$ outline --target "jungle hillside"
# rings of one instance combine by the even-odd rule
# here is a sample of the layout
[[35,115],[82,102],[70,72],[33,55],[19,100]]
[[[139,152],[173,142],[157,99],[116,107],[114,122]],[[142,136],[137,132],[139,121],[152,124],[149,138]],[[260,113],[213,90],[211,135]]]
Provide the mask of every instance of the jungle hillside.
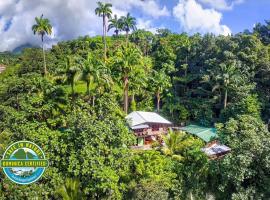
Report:
[[[156,34],[136,28],[136,19],[130,12],[125,16],[112,15],[111,4],[99,3],[94,13],[104,19],[100,27],[104,34],[91,37],[86,35],[73,40],[61,41],[49,48],[45,45],[53,29],[50,20],[43,15],[37,16],[32,27],[33,37],[40,37],[40,47],[24,48],[20,53],[4,52],[0,54],[1,66],[5,67],[0,76],[0,151],[2,155],[7,147],[14,142],[21,140],[32,141],[42,148],[49,162],[49,166],[39,181],[30,185],[18,185],[10,181],[1,170],[0,175],[0,199],[63,199],[67,200],[88,199],[114,199],[159,200],[174,199],[185,200],[206,199],[229,200],[270,199],[270,134],[268,130],[270,115],[270,21],[256,24],[252,30],[226,36],[209,34],[199,34],[175,33],[167,29],[158,29]],[[147,151],[136,151],[129,148],[136,140],[124,119],[127,114],[137,110],[156,112],[170,120],[176,126],[192,123],[207,127],[216,127],[220,141],[232,149],[231,153],[219,160],[209,160],[201,150],[206,144],[197,137],[183,132],[177,133],[171,132],[166,140],[166,147],[157,147]]]

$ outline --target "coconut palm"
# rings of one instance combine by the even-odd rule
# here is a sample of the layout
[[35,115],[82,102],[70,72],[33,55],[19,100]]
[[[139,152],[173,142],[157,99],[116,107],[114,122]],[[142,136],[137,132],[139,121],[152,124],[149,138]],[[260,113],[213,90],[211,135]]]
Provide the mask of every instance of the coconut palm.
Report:
[[128,43],[128,39],[129,33],[131,30],[136,30],[136,18],[132,17],[129,12],[126,16],[122,16],[120,19],[121,25],[122,30],[126,32],[126,43]]
[[[107,68],[105,62],[99,60],[95,62],[95,68],[96,68],[94,76],[94,81],[96,85],[96,90],[98,95],[101,95],[104,91],[105,90],[112,87],[113,86],[113,82],[111,77],[111,73],[108,67]],[[95,96],[93,96],[92,106],[93,105],[94,107],[95,103]]]
[[66,62],[66,66],[64,76],[64,81],[68,83],[69,85],[70,83],[72,93],[72,97],[74,97],[75,91],[74,92],[74,87],[76,82],[79,78],[79,73],[80,69],[76,63],[75,64],[74,58],[73,58],[69,56],[68,58],[67,56]]
[[64,184],[59,187],[59,189],[55,192],[61,196],[63,200],[73,200],[84,199],[83,195],[80,189],[80,183],[78,179],[73,179],[70,178],[66,179]]
[[35,18],[36,24],[33,25],[32,28],[34,34],[37,34],[41,36],[42,46],[43,52],[44,70],[44,74],[46,77],[47,72],[46,61],[45,55],[44,42],[44,36],[47,35],[51,35],[52,33],[52,27],[50,23],[49,19],[45,18],[43,18],[43,13],[40,18],[37,17]]
[[224,99],[223,103],[224,109],[227,107],[228,95],[228,89],[233,83],[234,85],[235,80],[237,80],[237,70],[236,65],[232,64],[233,65],[229,65],[221,64],[221,73],[222,73],[220,77],[219,78],[223,81],[224,95]]
[[107,49],[106,44],[106,39],[107,25],[106,20],[111,18],[112,10],[111,11],[112,4],[108,3],[97,2],[98,6],[95,10],[95,14],[99,16],[100,17],[102,17],[103,21],[103,34],[104,50],[104,58],[106,61],[106,53]]
[[108,27],[108,31],[112,29],[112,28],[116,29],[114,31],[116,36],[120,35],[119,34],[119,30],[120,32],[122,28],[122,24],[120,19],[118,19],[117,15],[114,15],[114,18],[110,19],[109,21],[110,23]]
[[172,156],[174,159],[181,160],[184,158],[179,154],[179,149],[180,149],[182,144],[181,144],[185,138],[186,133],[179,131],[180,132],[175,132],[170,130],[168,134],[163,138],[165,145],[162,149],[162,150],[165,155]]
[[[85,82],[87,87],[86,94],[89,95],[90,95],[90,85],[96,85],[96,89],[100,94],[102,89],[103,88],[110,85],[112,83],[109,70],[105,65],[105,63],[99,60],[96,60],[93,55],[89,53],[87,57],[87,59],[83,60],[82,64],[81,65],[80,79]],[[92,95],[93,101],[93,106],[94,104],[95,98],[95,94]]]
[[143,66],[142,54],[138,48],[131,44],[130,44],[126,46],[125,45],[120,47],[117,51],[115,56],[114,59],[116,70],[119,70],[120,72],[121,79],[123,80],[124,100],[124,110],[126,114],[128,111],[128,100],[129,80],[130,76],[136,74],[136,71],[140,70]]
[[170,77],[167,75],[166,74],[164,70],[159,70],[161,71],[154,71],[153,75],[155,75],[152,77],[154,89],[156,91],[154,91],[156,95],[157,103],[157,112],[161,111],[160,110],[160,102],[162,95],[163,91],[168,88],[172,86],[171,85]]
[[131,94],[131,103],[130,108],[132,111],[136,111],[136,104],[135,95],[136,95],[144,94],[145,90],[142,90],[148,87],[147,86],[147,78],[148,78],[145,72],[145,69],[143,68],[139,68],[136,70],[132,71],[129,77],[129,90]]
[[113,83],[111,76],[111,73],[108,67],[107,68],[105,62],[99,60],[99,61],[96,62],[96,72],[97,70],[95,77],[95,81],[97,84],[97,90],[101,95],[102,90],[103,90],[107,89],[111,87]]
[[[227,64],[223,63],[218,66],[220,67],[215,70],[217,71],[211,72],[211,77],[213,77],[213,81],[214,83],[212,91],[213,92],[219,89],[223,90],[224,95],[223,100],[223,108],[226,109],[228,101],[228,93],[229,89],[235,86],[238,81],[240,81],[241,77],[240,78],[239,73],[238,66],[240,63],[233,61],[232,62]],[[208,77],[207,81],[210,82],[209,78]]]
[[91,54],[89,53],[87,57],[88,58],[84,60],[82,64],[82,69],[80,75],[80,79],[86,83],[86,94],[89,95],[90,93],[90,84],[93,80],[94,69],[93,62],[93,58]]
[[65,112],[65,107],[67,104],[66,94],[65,91],[62,86],[58,85],[54,85],[46,88],[44,96],[45,97],[44,99],[50,107],[51,118],[55,117],[59,117],[59,114],[61,114]]

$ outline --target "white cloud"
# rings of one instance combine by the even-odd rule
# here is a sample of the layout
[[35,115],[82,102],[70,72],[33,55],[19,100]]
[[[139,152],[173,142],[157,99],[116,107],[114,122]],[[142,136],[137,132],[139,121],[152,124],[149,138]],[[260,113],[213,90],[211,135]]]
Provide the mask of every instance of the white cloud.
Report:
[[143,13],[144,14],[150,16],[154,18],[157,18],[165,16],[170,16],[170,13],[166,6],[163,6],[162,8],[158,5],[157,1],[153,0],[106,0],[106,2],[114,3],[113,4],[114,6],[124,10],[129,10],[133,7],[135,7],[142,11]]
[[222,15],[223,14],[213,9],[205,9],[198,3],[194,0],[179,0],[179,2],[173,9],[173,14],[176,19],[180,22],[180,24],[184,31],[191,33],[199,32],[204,34],[210,32],[210,33],[226,35],[231,34],[231,32],[228,26],[224,25],[221,24]]
[[126,10],[122,10],[117,8],[113,6],[112,8],[113,16],[115,13],[118,17],[119,18],[121,16],[126,16],[128,12]]
[[169,16],[170,14],[166,6],[165,6],[161,9],[155,1],[151,0],[152,1],[146,1],[144,4],[143,1],[138,1],[141,2],[141,7],[144,12],[145,13],[146,13],[155,18],[157,18],[163,16]]
[[233,9],[233,8],[235,5],[243,3],[246,0],[234,0],[230,1],[226,0],[199,0],[200,2],[210,6],[210,7],[220,10],[229,10]]
[[[84,0],[36,0],[0,0],[0,37],[2,42],[0,44],[0,51],[12,50],[21,45],[28,43],[35,45],[40,45],[40,38],[33,35],[31,28],[34,23],[34,18],[42,14],[51,21],[54,29],[53,34],[50,38],[45,38],[48,44],[54,43],[61,40],[65,40],[75,38],[79,36],[102,34],[102,19],[95,15],[96,1]],[[143,17],[144,15],[156,18],[170,15],[168,10],[165,6],[161,8],[155,0],[147,0],[143,1],[139,0],[124,0],[104,0],[113,4],[113,8],[112,9],[115,14],[123,15],[135,8],[140,10]],[[12,20],[12,24],[7,31],[4,31],[6,25],[9,20]]]
[[152,32],[154,34],[158,33],[157,32],[157,29],[164,28],[162,27],[154,27],[153,25],[153,21],[151,20],[145,20],[141,18],[138,18],[137,21],[137,28],[140,29],[144,29],[144,30]]

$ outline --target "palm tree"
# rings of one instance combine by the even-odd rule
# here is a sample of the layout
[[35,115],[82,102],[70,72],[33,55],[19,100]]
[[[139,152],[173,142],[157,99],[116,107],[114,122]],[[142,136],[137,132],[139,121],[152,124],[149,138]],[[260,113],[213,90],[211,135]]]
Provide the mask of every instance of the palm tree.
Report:
[[99,60],[99,61],[96,62],[96,70],[95,81],[97,84],[97,90],[101,95],[102,90],[108,89],[108,88],[112,86],[113,82],[111,77],[111,73],[108,67],[107,68],[105,62]]
[[82,70],[80,75],[80,79],[84,81],[85,82],[87,87],[86,92],[87,95],[91,94],[90,93],[90,84],[93,80],[92,81],[93,77],[92,75],[94,74],[93,58],[91,54],[89,53],[86,60],[83,61],[82,66]]
[[172,158],[179,160],[182,160],[184,157],[179,154],[180,153],[179,150],[181,149],[182,143],[185,139],[186,138],[186,134],[183,132],[182,131],[176,132],[170,130],[169,132],[163,139],[165,143],[165,145],[162,149],[162,150],[165,155],[172,156]]
[[58,194],[62,197],[63,200],[73,200],[84,199],[83,195],[80,189],[80,183],[78,179],[73,179],[70,178],[66,179],[64,184],[60,186],[58,190],[55,192]]
[[228,89],[230,85],[234,82],[236,78],[236,74],[237,70],[235,65],[226,65],[221,64],[221,73],[222,73],[220,78],[221,78],[223,82],[224,92],[224,101],[223,105],[225,110],[227,106],[228,96]]
[[43,18],[43,13],[40,18],[37,17],[35,18],[36,24],[33,25],[32,28],[34,34],[37,34],[41,36],[42,46],[43,52],[44,70],[44,74],[46,77],[47,72],[46,63],[45,53],[44,46],[44,37],[47,33],[47,35],[51,35],[52,31],[52,27],[50,23],[49,19],[45,18]]
[[64,113],[65,109],[65,107],[67,104],[66,95],[65,91],[61,85],[55,85],[47,88],[45,91],[44,99],[50,107],[51,118],[59,117],[59,115]]
[[[86,94],[89,95],[90,95],[90,84],[96,85],[97,86],[97,90],[100,94],[102,87],[105,87],[112,83],[110,75],[109,76],[110,73],[105,65],[105,63],[99,60],[94,59],[93,55],[89,53],[87,57],[82,63],[82,69],[79,76],[81,77],[79,78],[85,82],[87,87]],[[93,94],[93,107],[94,105],[95,97]]]
[[115,28],[115,32],[114,30],[116,36],[120,35],[119,34],[119,30],[120,32],[122,28],[122,24],[120,19],[118,19],[117,15],[114,15],[114,18],[110,19],[109,21],[110,23],[108,27],[108,31],[112,29],[113,28]]
[[160,108],[160,102],[162,95],[163,91],[171,86],[170,77],[167,75],[166,74],[164,70],[159,70],[161,71],[154,71],[153,82],[153,84],[155,91],[157,102],[157,112],[159,112]]
[[233,61],[229,64],[227,64],[223,63],[218,66],[220,66],[217,70],[217,72],[212,72],[212,76],[214,80],[215,84],[213,87],[212,92],[213,92],[218,89],[222,89],[224,94],[223,103],[223,108],[226,109],[228,101],[228,90],[241,78],[237,75],[239,75],[239,72],[237,68],[237,63]]
[[122,16],[120,19],[122,30],[124,30],[126,33],[126,44],[128,43],[128,39],[129,33],[131,30],[136,30],[136,18],[132,17],[129,12],[127,15],[128,16]]
[[145,94],[143,93],[146,91],[142,89],[147,88],[147,84],[148,78],[146,75],[145,70],[144,68],[138,68],[132,72],[131,73],[129,77],[129,88],[128,88],[131,94],[131,103],[130,108],[132,111],[136,111],[136,104],[135,95]]
[[97,2],[98,6],[95,10],[95,14],[99,16],[100,17],[102,17],[103,21],[103,34],[104,50],[104,58],[106,61],[106,50],[107,52],[106,47],[107,49],[106,44],[106,38],[107,26],[106,22],[107,18],[109,19],[111,18],[112,10],[111,11],[112,4],[108,3]]
[[79,68],[74,61],[75,60],[71,57],[67,57],[66,62],[65,76],[64,79],[68,84],[70,84],[72,92],[72,96],[74,99],[75,90],[74,92],[74,87],[76,82],[79,78],[79,73],[80,69]]
[[124,95],[123,93],[124,99],[124,110],[126,114],[128,111],[128,100],[129,80],[129,76],[132,74],[136,74],[136,71],[140,70],[143,66],[142,65],[142,55],[139,49],[137,48],[133,45],[130,44],[126,46],[121,46],[116,53],[115,60],[115,65],[117,66],[117,70],[120,70],[121,77],[123,81],[123,87]]

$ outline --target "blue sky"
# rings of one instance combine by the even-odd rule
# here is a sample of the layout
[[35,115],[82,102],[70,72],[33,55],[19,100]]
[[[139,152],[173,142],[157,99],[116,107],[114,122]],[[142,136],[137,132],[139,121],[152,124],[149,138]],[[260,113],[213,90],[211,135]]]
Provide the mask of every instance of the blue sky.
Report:
[[[225,35],[238,33],[246,29],[251,29],[255,23],[270,19],[270,0],[172,0],[100,0],[104,2],[109,2],[113,4],[113,13],[119,16],[125,15],[129,12],[137,18],[137,28],[148,30],[155,33],[157,28],[168,28],[175,32],[186,32],[190,34],[199,33],[203,34],[211,32],[217,35],[221,34]],[[33,35],[31,28],[34,22],[34,18],[43,14],[47,18],[49,18],[53,26],[53,34],[46,38],[47,47],[51,46],[59,41],[72,39],[86,35],[94,36],[102,33],[102,23],[101,18],[95,15],[96,0],[33,0],[0,0],[0,37],[2,41],[0,44],[0,51],[12,50],[21,45],[27,44],[40,45],[40,38]],[[107,34],[113,34],[113,30]]]
[[[264,20],[270,20],[270,0],[248,0],[242,1],[235,5],[229,9],[217,9],[212,6],[208,4],[203,3],[197,0],[196,2],[206,9],[214,9],[222,14],[221,24],[227,25],[233,34],[240,32],[246,29],[252,30],[254,24],[259,22],[264,24]],[[167,17],[163,17],[159,19],[154,21],[156,26],[160,26],[164,25],[175,32],[188,31],[180,27],[177,19],[176,21],[174,17],[171,16]],[[172,10],[179,2],[179,0],[159,0],[160,5],[167,6],[168,10]],[[232,0],[225,1],[229,4],[233,2]],[[218,1],[213,0],[213,2],[220,2]]]
[[254,24],[259,22],[264,24],[264,20],[270,20],[270,1],[268,0],[246,0],[245,2],[236,6],[233,10],[227,11],[223,13],[223,19],[222,21],[229,26],[233,33],[237,33],[242,31],[245,29],[252,29]]

